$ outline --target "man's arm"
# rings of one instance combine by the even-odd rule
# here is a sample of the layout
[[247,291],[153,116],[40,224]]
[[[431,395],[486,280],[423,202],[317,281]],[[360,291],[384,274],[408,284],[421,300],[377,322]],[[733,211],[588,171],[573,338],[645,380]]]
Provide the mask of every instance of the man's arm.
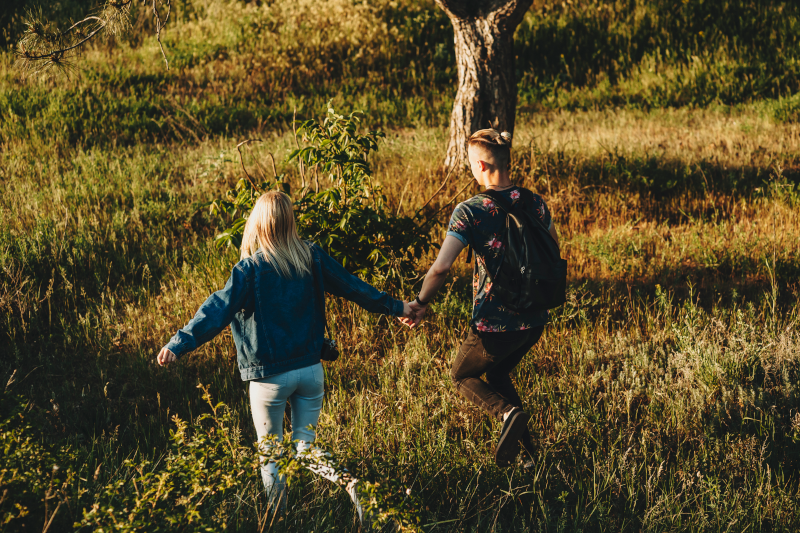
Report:
[[447,235],[444,240],[437,258],[429,270],[423,282],[422,288],[419,294],[419,301],[428,302],[433,298],[444,283],[451,268],[457,257],[465,247],[464,243],[452,235]]
[[554,223],[551,221],[549,232],[554,239],[556,243],[560,250],[560,244],[558,234]]

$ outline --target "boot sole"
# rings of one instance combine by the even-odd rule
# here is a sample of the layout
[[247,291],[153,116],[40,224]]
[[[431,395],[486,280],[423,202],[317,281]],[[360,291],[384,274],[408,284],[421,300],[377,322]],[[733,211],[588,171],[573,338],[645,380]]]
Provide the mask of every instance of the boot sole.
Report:
[[519,453],[520,444],[519,439],[525,430],[530,419],[530,415],[521,410],[512,413],[507,430],[499,439],[495,452],[495,461],[498,466],[503,467],[509,466]]

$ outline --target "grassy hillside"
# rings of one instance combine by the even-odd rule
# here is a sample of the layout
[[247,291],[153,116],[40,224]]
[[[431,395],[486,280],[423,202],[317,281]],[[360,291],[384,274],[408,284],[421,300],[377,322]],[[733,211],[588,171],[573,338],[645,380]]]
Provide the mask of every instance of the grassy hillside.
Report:
[[[327,389],[318,438],[359,475],[409,487],[419,503],[412,508],[426,531],[796,531],[800,525],[800,395],[800,307],[800,149],[797,7],[789,2],[643,2],[536,4],[516,34],[521,101],[511,177],[543,195],[554,214],[570,266],[569,298],[516,373],[538,449],[533,468],[496,469],[490,455],[499,427],[456,393],[447,375],[470,311],[469,267],[460,260],[425,325],[414,332],[341,301],[331,301],[330,319],[344,356],[326,369]],[[203,205],[242,176],[235,145],[245,136],[265,139],[245,154],[250,171],[272,177],[265,154],[273,153],[296,190],[297,168],[280,163],[294,146],[290,117],[320,115],[329,98],[340,111],[362,108],[369,126],[385,126],[388,136],[371,162],[393,212],[411,214],[439,188],[454,75],[449,23],[428,2],[312,3],[180,3],[166,41],[173,68],[165,70],[141,12],[126,37],[88,50],[68,77],[24,78],[4,52],[0,66],[0,312],[0,531],[129,530],[358,531],[347,494],[306,474],[290,487],[293,506],[284,522],[270,522],[257,474],[246,460],[255,436],[228,332],[167,370],[154,365],[155,353],[208,295],[224,283],[237,254],[213,247],[219,227]],[[470,178],[455,175],[428,209],[445,222],[457,194]],[[197,384],[231,408],[229,421],[195,420],[212,411]],[[156,502],[150,472],[176,491]],[[13,15],[1,13],[10,39],[18,30],[19,1]],[[63,1],[54,17],[75,17],[82,5]],[[399,297],[413,297],[414,285],[388,288]],[[198,515],[185,512],[199,498]]]
[[[328,392],[319,432],[321,442],[344,458],[357,473],[394,479],[414,490],[423,503],[417,510],[427,530],[503,530],[703,531],[738,522],[729,530],[744,531],[757,522],[776,532],[797,527],[798,380],[798,189],[788,170],[798,168],[798,129],[753,116],[728,117],[708,112],[668,112],[653,115],[590,113],[544,115],[520,127],[513,178],[545,195],[557,219],[571,267],[570,298],[516,375],[534,422],[539,453],[534,470],[499,470],[490,463],[496,426],[456,394],[446,375],[469,313],[468,267],[460,263],[425,327],[413,332],[337,301],[331,317],[345,356],[327,368]],[[80,151],[65,159],[57,147],[31,146],[3,154],[2,247],[3,349],[5,446],[16,452],[27,437],[54,455],[13,453],[5,456],[4,482],[16,491],[2,505],[14,517],[11,502],[27,504],[32,514],[9,522],[9,530],[41,528],[46,495],[63,500],[51,530],[67,530],[97,503],[131,506],[137,490],[130,481],[142,461],[163,462],[174,414],[185,420],[209,411],[195,385],[207,384],[214,398],[231,406],[245,446],[254,437],[229,335],[222,335],[171,370],[153,366],[154,352],[225,279],[235,256],[212,248],[213,225],[197,206],[240,174],[230,141],[221,138],[184,147],[143,146]],[[410,211],[439,186],[435,162],[445,143],[439,130],[421,128],[393,133],[375,161],[378,176],[392,193],[390,208]],[[345,493],[307,477],[292,487],[292,499],[305,502],[272,530],[355,529]],[[266,512],[254,471],[231,494],[221,495],[204,509],[200,523],[210,523],[219,512],[232,530],[252,530]],[[270,141],[278,155],[289,150],[291,139],[279,134]],[[59,465],[60,484],[52,485],[51,462]],[[110,502],[109,489],[118,481],[123,486]],[[410,298],[411,287],[396,291]],[[14,461],[26,466],[15,474]]]

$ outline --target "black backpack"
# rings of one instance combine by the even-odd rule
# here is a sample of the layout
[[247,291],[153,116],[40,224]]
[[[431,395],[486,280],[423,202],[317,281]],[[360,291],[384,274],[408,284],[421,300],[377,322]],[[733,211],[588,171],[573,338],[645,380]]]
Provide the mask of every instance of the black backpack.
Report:
[[502,242],[505,246],[502,262],[493,279],[492,294],[496,295],[505,307],[513,312],[526,313],[542,311],[560,306],[566,301],[566,283],[567,261],[561,258],[559,247],[550,232],[532,211],[534,200],[533,192],[519,187],[521,197],[511,205],[497,191],[487,190],[477,196],[491,199],[506,215],[506,227]]

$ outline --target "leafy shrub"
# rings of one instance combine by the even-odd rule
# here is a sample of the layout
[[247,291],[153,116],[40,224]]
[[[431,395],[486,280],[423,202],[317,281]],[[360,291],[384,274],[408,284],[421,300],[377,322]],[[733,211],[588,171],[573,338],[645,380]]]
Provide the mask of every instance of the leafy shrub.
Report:
[[[172,419],[178,429],[170,431],[171,446],[165,458],[158,462],[126,460],[122,465],[131,473],[107,484],[95,497],[95,503],[84,511],[80,525],[99,533],[115,531],[170,532],[200,532],[224,530],[239,508],[243,481],[250,477],[260,484],[259,467],[259,454],[253,446],[242,446],[237,420],[233,410],[222,402],[214,404],[206,387],[199,385],[211,410],[188,423],[174,415]],[[402,530],[415,530],[418,519],[410,512],[412,499],[406,498],[399,502],[396,496],[401,493],[393,483],[360,480],[359,493],[362,506],[376,524],[384,524],[394,519]],[[289,483],[307,474],[307,467],[320,464],[319,457],[324,455],[324,462],[340,475],[340,484],[345,485],[352,477],[333,455],[312,445],[307,452],[297,453],[295,443],[287,438],[281,442],[275,436],[265,441],[267,452],[263,459],[276,461],[280,471]]]
[[[307,145],[292,152],[286,162],[297,161],[303,176],[304,186],[295,202],[298,219],[298,230],[302,237],[316,242],[352,272],[380,280],[397,282],[415,275],[416,261],[433,245],[427,232],[411,217],[393,215],[386,207],[380,186],[373,181],[368,156],[378,148],[378,142],[384,135],[380,132],[359,133],[360,119],[355,112],[343,117],[329,107],[324,121],[308,120],[302,123],[297,131]],[[274,182],[254,183],[248,175],[239,180],[235,188],[227,192],[225,197],[211,203],[212,211],[220,216],[225,229],[218,237],[218,243],[239,246],[247,217],[258,197],[272,187],[290,191],[283,175],[278,175]]]
[[75,475],[72,465],[76,457],[68,448],[62,449],[48,447],[35,434],[24,408],[25,401],[5,391],[0,391],[0,447],[3,452],[0,456],[0,529],[5,531],[7,527],[22,529],[26,528],[47,530],[59,514],[59,510],[67,501]]
[[[261,480],[258,473],[259,455],[254,446],[244,445],[236,416],[232,409],[222,402],[214,404],[206,387],[199,385],[210,411],[187,423],[177,416],[171,417],[176,429],[170,431],[170,445],[164,457],[154,461],[137,458],[126,459],[112,479],[107,483],[99,482],[94,493],[85,488],[75,489],[79,471],[86,467],[86,457],[75,453],[68,445],[45,445],[29,421],[23,399],[0,390],[0,493],[0,530],[62,530],[69,527],[68,505],[73,513],[83,506],[82,517],[74,526],[101,533],[114,531],[145,532],[199,532],[224,530],[241,511],[241,495],[246,492],[247,479],[251,479],[261,492]],[[416,495],[406,494],[397,482],[362,479],[359,483],[359,495],[362,506],[376,525],[393,521],[403,530],[417,530],[418,519],[411,510],[418,507]],[[341,476],[343,486],[352,478],[336,457],[314,446],[307,452],[298,455],[293,441],[271,438],[266,459],[274,459],[288,482],[310,475],[307,466],[319,464],[319,456]],[[97,482],[99,466],[92,481]]]
[[223,403],[212,404],[208,391],[204,389],[204,398],[211,407],[211,413],[201,414],[191,425],[174,415],[172,419],[178,429],[170,431],[171,447],[165,458],[155,464],[148,460],[127,460],[122,464],[132,475],[121,477],[102,488],[91,507],[85,510],[81,524],[97,532],[120,531],[180,531],[184,532],[217,531],[224,529],[231,513],[225,507],[231,495],[239,491],[245,476],[254,476],[258,463],[252,448],[241,445],[240,432],[233,412]]

